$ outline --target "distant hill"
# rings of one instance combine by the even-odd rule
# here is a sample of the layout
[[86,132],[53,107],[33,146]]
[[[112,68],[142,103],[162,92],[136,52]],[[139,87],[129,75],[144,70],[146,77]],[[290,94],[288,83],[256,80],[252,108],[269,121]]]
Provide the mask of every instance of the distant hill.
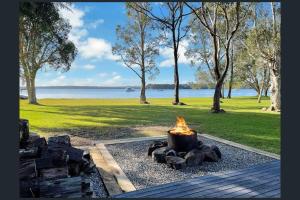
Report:
[[[174,84],[147,84],[146,88],[149,89],[174,89],[175,85],[174,87]],[[192,87],[190,85],[186,84],[180,84],[179,87],[181,89],[192,89]]]

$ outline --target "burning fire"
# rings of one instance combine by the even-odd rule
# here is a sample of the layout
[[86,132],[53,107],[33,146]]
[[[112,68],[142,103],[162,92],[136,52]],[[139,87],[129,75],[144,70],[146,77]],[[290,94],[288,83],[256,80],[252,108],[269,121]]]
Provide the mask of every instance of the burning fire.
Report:
[[192,135],[194,133],[187,125],[183,117],[179,116],[177,117],[176,126],[170,130],[170,133],[174,134],[185,135]]

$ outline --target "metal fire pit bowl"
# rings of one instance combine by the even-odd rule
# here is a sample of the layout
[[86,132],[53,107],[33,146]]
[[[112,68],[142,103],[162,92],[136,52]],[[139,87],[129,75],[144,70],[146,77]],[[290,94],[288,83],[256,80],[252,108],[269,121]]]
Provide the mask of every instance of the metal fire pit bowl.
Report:
[[192,135],[174,134],[170,133],[170,131],[168,131],[168,137],[167,142],[168,140],[168,147],[175,150],[177,152],[187,152],[197,147],[197,132],[193,130],[192,129],[193,133]]

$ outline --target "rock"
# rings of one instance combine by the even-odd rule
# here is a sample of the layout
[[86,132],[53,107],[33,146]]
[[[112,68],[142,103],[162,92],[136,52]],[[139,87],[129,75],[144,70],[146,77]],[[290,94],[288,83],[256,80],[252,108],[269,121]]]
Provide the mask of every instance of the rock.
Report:
[[48,145],[60,145],[71,146],[70,137],[67,135],[60,135],[62,136],[58,136],[50,137],[48,139]]
[[176,156],[176,151],[172,149],[171,149],[167,151],[166,152],[166,156]]
[[204,161],[212,162],[216,162],[220,159],[219,158],[215,152],[216,151],[207,151],[209,152],[205,152],[205,157]]
[[220,160],[222,156],[220,149],[215,145],[212,145],[211,148],[211,150],[215,152],[217,155]]
[[172,168],[177,170],[178,169],[182,169],[186,167],[186,164],[185,159],[175,156],[166,156],[165,159],[168,165],[168,166],[172,167]]
[[160,163],[164,163],[167,161],[165,160],[167,147],[161,147],[156,149],[152,152],[152,159],[157,162]]
[[153,151],[156,149],[167,146],[167,141],[162,141],[164,142],[160,141],[154,141],[150,146],[148,149],[148,156],[151,156]]
[[185,155],[184,159],[185,157],[185,161],[187,165],[188,166],[194,166],[201,165],[205,157],[205,152],[204,154],[201,150],[197,149],[194,149],[190,151]]
[[221,157],[221,153],[218,147],[214,145],[213,144],[209,151],[206,151],[205,153],[205,157],[204,161],[213,162],[217,162]]
[[178,152],[177,155],[178,156],[182,158],[184,158],[184,156],[188,153],[184,152]]
[[198,149],[203,152],[210,151],[210,146],[206,145],[202,144],[204,145],[202,145],[198,146],[197,150]]
[[199,148],[202,144],[203,146],[203,142],[200,140],[197,141],[197,145]]

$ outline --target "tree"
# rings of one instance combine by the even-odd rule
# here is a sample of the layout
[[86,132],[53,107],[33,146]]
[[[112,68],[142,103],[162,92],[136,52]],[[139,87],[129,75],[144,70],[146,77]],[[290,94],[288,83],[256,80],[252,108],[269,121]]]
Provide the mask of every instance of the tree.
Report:
[[[232,41],[240,25],[241,19],[240,12],[241,14],[241,7],[239,2],[235,3],[208,3],[202,2],[200,7],[196,8],[189,3],[185,3],[192,11],[194,15],[202,25],[209,35],[213,43],[213,67],[214,75],[216,79],[216,83],[214,96],[213,101],[212,112],[215,113],[224,112],[224,110],[220,108],[220,99],[222,87],[228,71],[230,63],[230,49]],[[221,50],[224,51],[225,59],[224,64],[224,68],[222,71],[220,60],[220,54]]]
[[253,19],[256,25],[255,30],[255,36],[257,48],[257,53],[258,51],[260,55],[265,61],[270,71],[271,85],[271,93],[270,97],[271,103],[269,110],[274,111],[281,111],[281,96],[280,92],[281,88],[281,77],[280,72],[281,68],[280,59],[280,3],[271,2],[266,6],[255,6],[255,16]]
[[168,46],[170,45],[173,50],[174,60],[174,72],[175,98],[172,105],[184,105],[179,99],[179,79],[178,64],[178,60],[179,56],[178,51],[180,43],[187,34],[189,30],[189,26],[184,26],[183,22],[185,17],[191,13],[184,13],[184,2],[162,2],[163,11],[161,8],[161,14],[159,15],[145,7],[140,4],[130,4],[132,8],[144,14],[154,21],[158,22],[160,28],[163,32],[171,34],[170,38],[165,34],[165,39],[171,39],[165,44]]
[[65,71],[69,70],[72,62],[76,55],[77,51],[75,45],[68,40],[68,34],[71,28],[67,21],[61,18],[57,10],[66,4],[45,2],[21,2],[20,5],[19,28],[19,52],[20,72],[21,76],[25,78],[29,102],[31,104],[37,104],[35,88],[35,80],[38,70],[46,66],[53,68],[56,70],[61,69]]
[[153,29],[151,19],[143,13],[136,10],[132,8],[133,5],[136,9],[140,9],[135,5],[138,4],[150,10],[150,3],[126,3],[128,22],[125,28],[118,25],[116,29],[117,38],[117,42],[112,49],[113,54],[117,55],[120,57],[119,61],[123,62],[125,66],[132,70],[141,80],[140,104],[148,104],[145,93],[146,89],[146,73],[150,74],[150,78],[154,77],[154,75],[158,73],[158,69],[155,65],[155,58],[159,53],[158,47],[158,43],[157,39],[153,37],[151,33]]
[[256,66],[252,65],[251,70],[258,73],[252,73],[252,75],[260,77],[255,80],[256,89],[259,98],[258,101],[259,103],[263,90],[266,96],[271,83],[271,107],[270,105],[269,110],[280,111],[280,30],[280,4],[272,2],[261,4],[257,3],[250,6],[249,9],[251,11],[251,15],[249,24],[253,26],[249,26],[248,30],[244,31],[244,40],[240,41],[244,49],[240,52],[246,52],[248,58],[252,59],[252,63],[256,63]]

